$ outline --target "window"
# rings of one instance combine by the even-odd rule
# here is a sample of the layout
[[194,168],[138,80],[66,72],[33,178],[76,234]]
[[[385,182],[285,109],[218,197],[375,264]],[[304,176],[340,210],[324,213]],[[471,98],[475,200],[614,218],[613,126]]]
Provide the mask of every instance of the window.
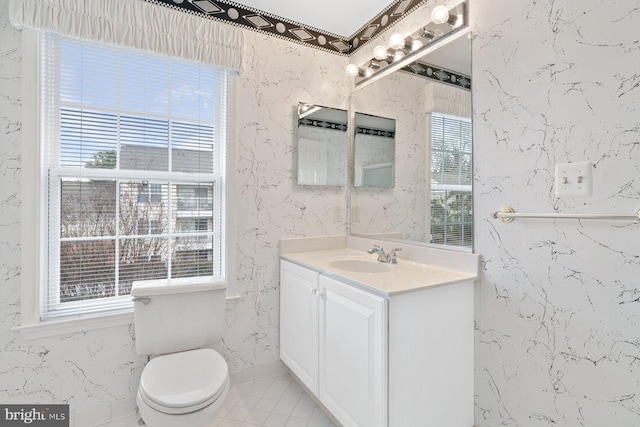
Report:
[[130,291],[133,281],[200,276],[216,276],[223,280],[225,273],[225,222],[227,71],[221,68],[144,52],[74,39],[52,34],[43,34],[41,42],[41,94],[42,116],[41,156],[41,243],[45,250],[41,257],[40,318],[45,320],[128,309],[131,305]]
[[468,119],[432,113],[431,120],[431,243],[472,248],[473,238],[472,191],[472,140],[471,121]]

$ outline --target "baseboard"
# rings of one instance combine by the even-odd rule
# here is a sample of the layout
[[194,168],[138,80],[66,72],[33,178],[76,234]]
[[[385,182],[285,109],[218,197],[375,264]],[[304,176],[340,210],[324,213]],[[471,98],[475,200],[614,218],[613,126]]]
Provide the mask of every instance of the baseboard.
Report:
[[255,366],[230,373],[231,383],[232,387],[271,378],[289,373],[288,368],[281,360],[275,361],[260,365]]

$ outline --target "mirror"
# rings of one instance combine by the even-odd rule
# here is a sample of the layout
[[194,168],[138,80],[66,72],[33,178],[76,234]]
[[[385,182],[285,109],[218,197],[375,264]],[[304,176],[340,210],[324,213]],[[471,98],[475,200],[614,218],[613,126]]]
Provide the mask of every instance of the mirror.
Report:
[[390,188],[394,187],[395,165],[395,119],[376,116],[356,112],[354,123],[355,130],[354,143],[354,187],[369,187]]
[[356,112],[355,128],[358,124],[359,112],[395,119],[395,184],[384,188],[358,185],[357,134],[354,140],[354,185],[350,190],[350,234],[382,240],[401,241],[468,251],[472,249],[473,226],[472,211],[471,92],[471,49],[467,30],[438,49],[420,58],[415,62],[352,92],[350,102],[351,111]]
[[348,111],[299,102],[298,109],[298,127],[297,131],[298,145],[297,179],[298,185],[343,186],[347,184],[348,171],[347,158],[349,136],[347,131]]

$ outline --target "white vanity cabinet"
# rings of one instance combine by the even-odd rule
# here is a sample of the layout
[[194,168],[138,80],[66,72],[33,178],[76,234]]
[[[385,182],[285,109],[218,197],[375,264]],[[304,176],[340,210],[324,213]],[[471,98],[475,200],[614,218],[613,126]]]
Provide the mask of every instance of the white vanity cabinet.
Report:
[[319,296],[319,399],[332,414],[345,426],[360,426],[381,427],[386,426],[386,300],[330,278],[320,275],[319,280],[320,289]]
[[280,315],[281,359],[302,382],[344,426],[386,427],[386,300],[287,261],[281,261]]
[[281,263],[280,314],[281,359],[344,427],[471,427],[473,423],[473,280],[434,286],[384,296],[349,283],[345,283],[308,268],[283,259]]
[[319,344],[318,335],[319,320],[318,315],[318,281],[319,273],[286,261],[281,261],[280,306],[280,357],[310,391],[317,395],[319,390],[318,383],[318,348]]

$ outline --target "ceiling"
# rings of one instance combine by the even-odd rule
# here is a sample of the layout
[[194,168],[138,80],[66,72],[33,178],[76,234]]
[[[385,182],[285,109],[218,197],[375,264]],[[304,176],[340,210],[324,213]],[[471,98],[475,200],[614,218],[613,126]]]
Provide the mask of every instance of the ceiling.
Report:
[[393,0],[257,0],[233,0],[237,4],[250,7],[274,15],[347,38],[352,35],[390,5]]

